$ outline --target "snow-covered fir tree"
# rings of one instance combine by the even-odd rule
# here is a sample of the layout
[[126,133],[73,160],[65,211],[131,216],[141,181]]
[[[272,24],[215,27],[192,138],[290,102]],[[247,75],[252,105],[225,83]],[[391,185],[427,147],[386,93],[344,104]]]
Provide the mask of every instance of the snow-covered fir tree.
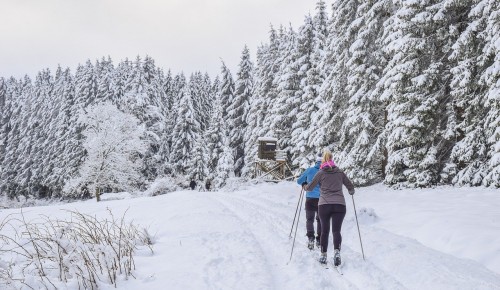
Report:
[[[319,97],[323,103],[314,114],[318,117],[314,119],[314,130],[311,131],[311,144],[315,144],[317,148],[325,147],[334,147],[338,142],[344,117],[345,109],[348,101],[346,92],[348,71],[346,62],[349,60],[349,49],[354,41],[355,34],[351,30],[351,26],[356,16],[356,11],[360,1],[352,0],[340,0],[332,3],[332,15],[328,24],[328,36],[326,42],[325,54],[319,66],[322,76],[326,77],[319,90]],[[334,150],[333,152],[335,156],[339,153]]]
[[306,16],[304,24],[300,27],[297,38],[297,50],[298,58],[294,66],[299,69],[297,73],[300,80],[299,89],[294,97],[299,99],[299,109],[296,115],[296,119],[292,127],[291,142],[294,146],[292,152],[293,164],[306,169],[314,160],[314,153],[315,149],[310,146],[309,142],[310,132],[313,130],[311,117],[318,109],[315,103],[318,94],[320,79],[319,71],[313,61],[312,57],[314,53],[314,28],[311,16]]
[[[233,150],[230,146],[230,142],[228,137],[224,136],[222,149],[221,150],[217,164],[216,171],[216,176],[214,179],[213,183],[217,189],[225,185],[228,178],[234,177],[234,154]],[[222,130],[225,132],[227,130]]]
[[227,119],[226,121],[229,126],[229,143],[235,154],[234,158],[235,162],[234,167],[236,176],[241,176],[241,170],[244,165],[245,147],[243,136],[246,129],[247,129],[246,116],[249,104],[249,100],[253,92],[254,85],[253,76],[253,65],[250,59],[250,54],[249,49],[245,46],[240,60],[235,87],[234,98],[233,100],[226,109],[227,113]]
[[106,58],[108,59],[102,58],[100,62],[97,62],[96,66],[97,76],[97,85],[96,102],[100,102],[113,101],[115,94],[113,90],[114,82],[114,77],[113,75],[115,70],[112,61],[110,57]]
[[434,1],[423,3],[417,2],[395,1],[398,10],[389,23],[388,32],[387,49],[393,55],[380,82],[383,84],[384,91],[381,96],[381,100],[387,102],[387,122],[384,135],[387,139],[388,160],[386,170],[385,182],[389,184],[405,183],[409,186],[423,187],[435,184],[439,181],[439,172],[441,167],[440,152],[443,148],[440,124],[442,124],[444,110],[445,86],[440,85],[448,79],[443,61],[445,51],[439,49],[446,40],[445,35],[441,34],[441,17],[435,17],[438,7]]
[[193,151],[197,141],[201,133],[199,124],[196,118],[191,93],[188,86],[185,86],[181,91],[176,114],[175,125],[173,128],[171,139],[172,143],[169,160],[173,169],[174,173],[179,174],[186,175],[191,167],[193,166],[192,161],[194,151]]
[[500,44],[500,3],[497,1],[489,1],[486,9],[489,13],[487,24],[485,31],[485,40],[486,44],[480,59],[480,64],[487,67],[482,75],[481,81],[488,89],[485,95],[485,106],[489,109],[486,115],[484,126],[487,144],[487,154],[488,160],[485,175],[482,184],[486,186],[495,187],[500,187]]
[[291,140],[291,133],[293,124],[298,111],[299,103],[300,99],[295,97],[299,89],[300,81],[298,74],[297,60],[299,56],[296,49],[297,41],[297,35],[291,26],[287,31],[284,31],[280,38],[279,47],[279,56],[276,62],[280,65],[274,80],[274,86],[276,86],[277,93],[276,100],[269,110],[270,121],[269,126],[279,133],[279,137],[278,144],[281,149],[289,152],[294,146]]
[[255,120],[258,125],[254,127],[251,135],[255,138],[253,142],[256,142],[256,138],[260,136],[275,135],[275,129],[270,126],[274,116],[269,113],[276,104],[277,88],[274,79],[279,71],[278,57],[279,55],[279,35],[272,25],[269,34],[269,44],[261,47],[258,51],[257,56],[258,68],[255,72],[258,80],[255,84],[254,97],[255,95],[254,102],[256,107],[256,113]]
[[[246,150],[244,160],[245,165],[242,170],[242,174],[248,177],[252,176],[253,172],[250,168],[252,163],[253,165],[257,156],[257,148],[256,143],[260,133],[259,127],[263,121],[264,103],[264,98],[260,96],[257,89],[255,89],[252,95],[249,100],[249,109],[246,118],[247,129],[244,135],[244,147]],[[257,52],[257,67],[262,67],[260,62],[263,61],[263,58],[265,47],[260,47]],[[255,79],[256,81],[255,88],[260,86],[259,70],[257,70]]]
[[383,32],[383,24],[387,19],[391,6],[391,1],[385,1],[367,1],[358,6],[356,17],[351,26],[351,32],[356,34],[356,39],[349,48],[349,58],[346,62],[347,78],[346,97],[349,101],[345,110],[345,118],[339,133],[338,156],[338,163],[355,184],[362,185],[373,183],[383,178],[384,146],[378,137],[382,132],[384,124],[384,109],[383,105],[376,96],[376,84],[388,61],[382,51],[383,45],[381,41]]
[[204,75],[200,72],[196,72],[190,76],[188,84],[193,100],[194,109],[196,113],[195,115],[197,119],[200,124],[200,129],[205,130],[208,125],[209,115],[210,110],[211,106],[212,95],[210,91],[211,85],[210,79],[208,75]]
[[[209,178],[213,179],[215,176],[214,172],[216,172],[217,165],[222,151],[224,139],[226,138],[224,128],[226,128],[226,123],[223,117],[223,109],[221,99],[218,93],[215,98],[215,102],[213,105],[209,126],[204,134],[204,139],[206,143],[207,156],[206,163],[207,169],[209,173]],[[218,79],[216,79],[214,83],[218,83]]]
[[221,104],[223,108],[223,117],[226,121],[228,114],[228,108],[232,103],[234,99],[235,85],[232,75],[230,71],[227,67],[224,62],[222,62],[221,71],[221,76],[218,91],[219,89],[219,96],[221,100]]

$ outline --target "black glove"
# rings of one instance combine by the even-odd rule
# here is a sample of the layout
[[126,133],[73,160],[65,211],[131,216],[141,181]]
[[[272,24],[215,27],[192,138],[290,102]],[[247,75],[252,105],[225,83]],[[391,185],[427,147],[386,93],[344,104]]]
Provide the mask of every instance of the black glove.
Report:
[[354,195],[355,191],[353,190],[351,191],[349,191],[350,196],[351,195]]
[[302,184],[302,188],[305,189],[305,187],[309,184],[307,182],[303,182]]

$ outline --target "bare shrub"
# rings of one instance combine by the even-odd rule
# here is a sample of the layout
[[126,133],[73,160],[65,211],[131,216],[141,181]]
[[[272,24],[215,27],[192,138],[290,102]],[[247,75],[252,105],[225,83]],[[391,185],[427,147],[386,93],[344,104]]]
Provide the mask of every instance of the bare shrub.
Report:
[[102,219],[75,211],[68,211],[70,217],[66,220],[54,219],[47,216],[42,216],[37,220],[27,221],[23,213],[10,215],[0,222],[0,229],[3,234],[10,229],[12,235],[0,234],[0,287],[5,286],[16,289],[25,288],[37,289],[41,288],[52,289],[58,289],[58,283],[74,283],[74,288],[85,289],[98,289],[99,281],[112,284],[116,287],[118,277],[122,276],[125,280],[132,276],[135,268],[134,253],[141,246],[147,246],[153,253],[152,244],[153,239],[147,231],[125,220],[126,211],[120,218],[116,218],[108,208],[109,218]]

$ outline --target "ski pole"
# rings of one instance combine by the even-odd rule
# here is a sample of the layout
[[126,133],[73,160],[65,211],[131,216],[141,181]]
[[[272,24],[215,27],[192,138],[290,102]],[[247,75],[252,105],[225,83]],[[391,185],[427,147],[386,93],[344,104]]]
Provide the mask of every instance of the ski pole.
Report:
[[361,248],[362,252],[363,260],[365,260],[364,252],[361,238],[359,226],[357,215],[357,213],[356,209],[353,195],[351,195],[354,209],[355,213],[356,220],[358,232]]
[[[298,227],[301,213],[301,211],[299,211],[297,219],[297,223],[296,224],[294,237],[292,245],[291,253],[290,258],[287,264],[291,261],[293,253],[294,246],[297,232]],[[303,195],[304,190],[302,190],[301,198],[300,199],[299,204],[302,204],[303,197],[304,193]]]
[[302,187],[298,202],[296,210],[293,221],[289,236],[289,239],[291,239],[292,235],[293,228],[295,223],[295,221],[297,214],[298,209],[301,203],[302,196],[304,192],[304,190]]

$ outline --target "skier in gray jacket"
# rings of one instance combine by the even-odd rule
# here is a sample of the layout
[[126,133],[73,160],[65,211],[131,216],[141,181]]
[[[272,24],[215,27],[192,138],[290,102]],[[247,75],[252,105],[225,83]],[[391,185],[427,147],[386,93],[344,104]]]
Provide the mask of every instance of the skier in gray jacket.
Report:
[[342,239],[341,234],[341,228],[346,212],[346,204],[341,185],[345,185],[348,190],[349,194],[353,195],[355,191],[352,183],[346,175],[335,164],[332,159],[332,154],[329,150],[325,150],[323,154],[322,163],[318,172],[309,184],[304,185],[304,189],[307,191],[313,190],[318,183],[320,186],[320,196],[318,205],[318,212],[321,224],[322,232],[320,238],[321,252],[319,263],[326,264],[327,260],[328,239],[330,231],[330,221],[332,221],[332,226],[334,249],[334,262],[335,266],[341,265],[340,251]]

